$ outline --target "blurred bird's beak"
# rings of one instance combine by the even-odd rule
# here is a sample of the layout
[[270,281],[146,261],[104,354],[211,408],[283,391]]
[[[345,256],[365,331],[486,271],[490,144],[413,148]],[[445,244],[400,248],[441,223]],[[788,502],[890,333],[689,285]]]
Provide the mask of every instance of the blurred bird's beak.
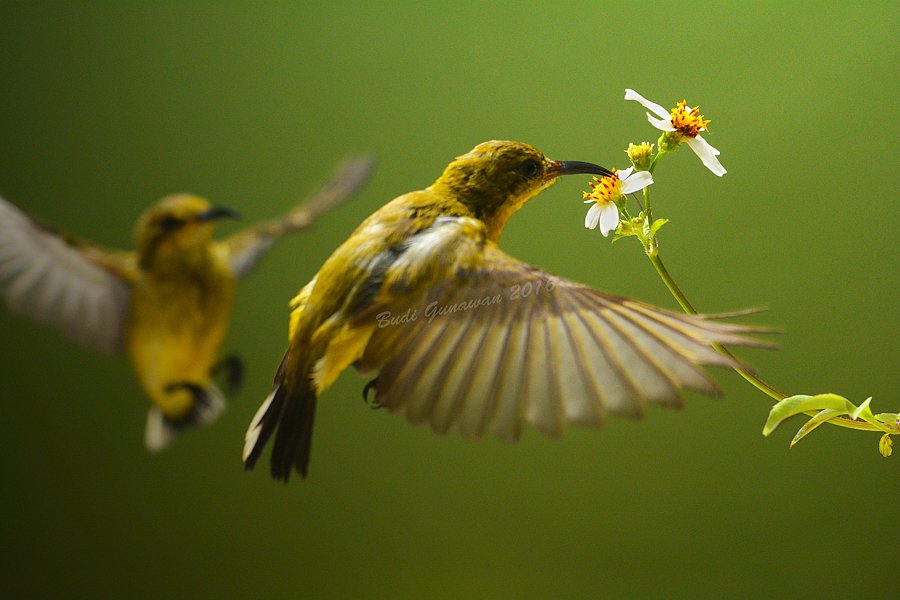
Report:
[[602,176],[608,176],[613,174],[609,170],[601,166],[592,163],[579,161],[550,161],[551,165],[546,173],[546,177],[555,177],[563,175],[584,174],[590,174]]
[[240,214],[232,209],[224,207],[217,206],[211,208],[206,211],[199,214],[195,217],[197,222],[207,222],[217,220],[223,218],[229,218],[240,219]]

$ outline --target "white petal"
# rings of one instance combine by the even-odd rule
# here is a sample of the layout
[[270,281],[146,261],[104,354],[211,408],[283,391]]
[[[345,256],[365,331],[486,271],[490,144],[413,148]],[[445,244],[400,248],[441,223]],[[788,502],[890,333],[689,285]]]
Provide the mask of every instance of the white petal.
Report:
[[617,175],[620,180],[624,181],[631,175],[634,170],[633,166],[623,170],[617,171]]
[[706,140],[699,136],[695,138],[697,143],[705,148],[714,155],[716,156],[720,155],[720,151],[710,145]]
[[670,115],[670,111],[667,110],[660,105],[648,100],[632,89],[626,89],[624,99],[627,100],[633,100],[638,102],[647,109],[651,111],[659,117],[661,118],[668,119]]
[[600,225],[601,233],[606,237],[610,231],[614,231],[619,226],[619,213],[618,208],[615,203],[609,202],[600,211]]
[[706,167],[716,175],[722,177],[727,171],[716,157],[720,152],[710,145],[701,137],[687,138],[687,143]]
[[621,187],[622,194],[629,194],[640,190],[652,184],[653,180],[651,173],[647,171],[638,171],[627,178],[627,180],[622,182]]
[[585,219],[585,227],[591,229],[596,228],[600,218],[600,210],[598,204],[595,202],[589,209]]
[[672,124],[670,118],[660,119],[655,119],[650,113],[646,113],[648,121],[656,128],[663,131],[672,132],[677,130]]

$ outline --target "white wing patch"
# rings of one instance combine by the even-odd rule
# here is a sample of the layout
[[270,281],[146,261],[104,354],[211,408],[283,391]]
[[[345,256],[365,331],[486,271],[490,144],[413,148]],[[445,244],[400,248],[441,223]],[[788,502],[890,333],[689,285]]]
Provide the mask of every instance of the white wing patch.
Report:
[[436,272],[452,272],[462,260],[469,259],[484,240],[485,232],[483,224],[473,218],[465,217],[440,217],[428,229],[410,238],[403,253],[396,259],[390,267],[388,278],[394,281],[417,281],[422,274],[423,265],[428,265],[429,270]]

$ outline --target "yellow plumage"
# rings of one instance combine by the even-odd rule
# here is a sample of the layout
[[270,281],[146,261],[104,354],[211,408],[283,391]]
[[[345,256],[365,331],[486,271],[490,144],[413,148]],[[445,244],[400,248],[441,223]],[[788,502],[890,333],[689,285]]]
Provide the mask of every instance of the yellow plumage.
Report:
[[[153,249],[143,245],[139,250],[142,256],[149,256],[132,287],[131,310],[127,326],[127,348],[136,373],[145,391],[169,421],[178,422],[188,417],[196,401],[190,389],[169,387],[180,382],[188,382],[202,389],[211,389],[213,368],[219,357],[219,350],[226,334],[238,280],[231,268],[227,247],[212,241],[213,227],[212,222],[188,224],[164,237]],[[210,209],[209,203],[197,197],[182,195],[165,199],[153,209],[171,215],[177,207],[187,213],[201,214]],[[152,219],[145,217],[138,227],[138,238],[141,245],[143,235],[153,228]]]
[[333,181],[319,190],[312,199],[280,218],[250,227],[219,241],[213,239],[215,221],[236,214],[230,210],[212,206],[207,200],[184,193],[167,197],[148,209],[138,221],[135,232],[136,252],[110,251],[53,230],[34,221],[15,206],[0,198],[0,293],[13,311],[31,316],[46,325],[57,327],[86,348],[103,352],[127,351],[139,382],[151,400],[144,440],[150,450],[162,450],[186,427],[210,423],[224,410],[225,400],[211,379],[220,366],[230,367],[229,379],[235,384],[240,377],[240,364],[235,356],[220,362],[220,349],[225,338],[238,282],[253,269],[280,236],[307,228],[320,215],[347,198],[364,183],[373,163],[368,156],[346,162]]
[[376,402],[442,434],[455,428],[471,439],[489,433],[513,442],[529,422],[546,435],[560,435],[569,421],[599,427],[608,413],[639,417],[648,403],[679,405],[681,387],[715,393],[716,387],[697,364],[734,365],[710,347],[712,343],[761,344],[737,335],[750,329],[674,313],[600,292],[549,274],[514,259],[499,249],[498,242],[507,220],[531,198],[554,183],[560,175],[576,173],[609,174],[606,169],[587,163],[552,161],[526,143],[496,141],[483,143],[451,163],[431,187],[398,197],[367,218],[329,258],[292,304],[289,350],[277,374],[274,389],[253,418],[245,439],[244,461],[252,469],[269,439],[274,436],[271,464],[273,477],[286,480],[293,469],[305,476],[308,465],[316,400],[346,367],[353,365],[363,372],[379,372],[372,384]]

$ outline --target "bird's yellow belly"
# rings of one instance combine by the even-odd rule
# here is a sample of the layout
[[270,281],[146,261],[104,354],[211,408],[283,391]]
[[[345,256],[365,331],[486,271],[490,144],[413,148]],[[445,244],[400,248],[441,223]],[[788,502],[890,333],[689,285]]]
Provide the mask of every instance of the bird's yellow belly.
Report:
[[189,383],[206,388],[210,379],[210,371],[217,361],[220,347],[226,333],[233,297],[233,286],[226,284],[213,289],[182,289],[170,294],[162,290],[135,290],[128,334],[128,348],[134,368],[142,386],[151,399],[168,418],[177,419],[188,413],[193,406],[194,398],[186,388],[167,389],[174,384]]

